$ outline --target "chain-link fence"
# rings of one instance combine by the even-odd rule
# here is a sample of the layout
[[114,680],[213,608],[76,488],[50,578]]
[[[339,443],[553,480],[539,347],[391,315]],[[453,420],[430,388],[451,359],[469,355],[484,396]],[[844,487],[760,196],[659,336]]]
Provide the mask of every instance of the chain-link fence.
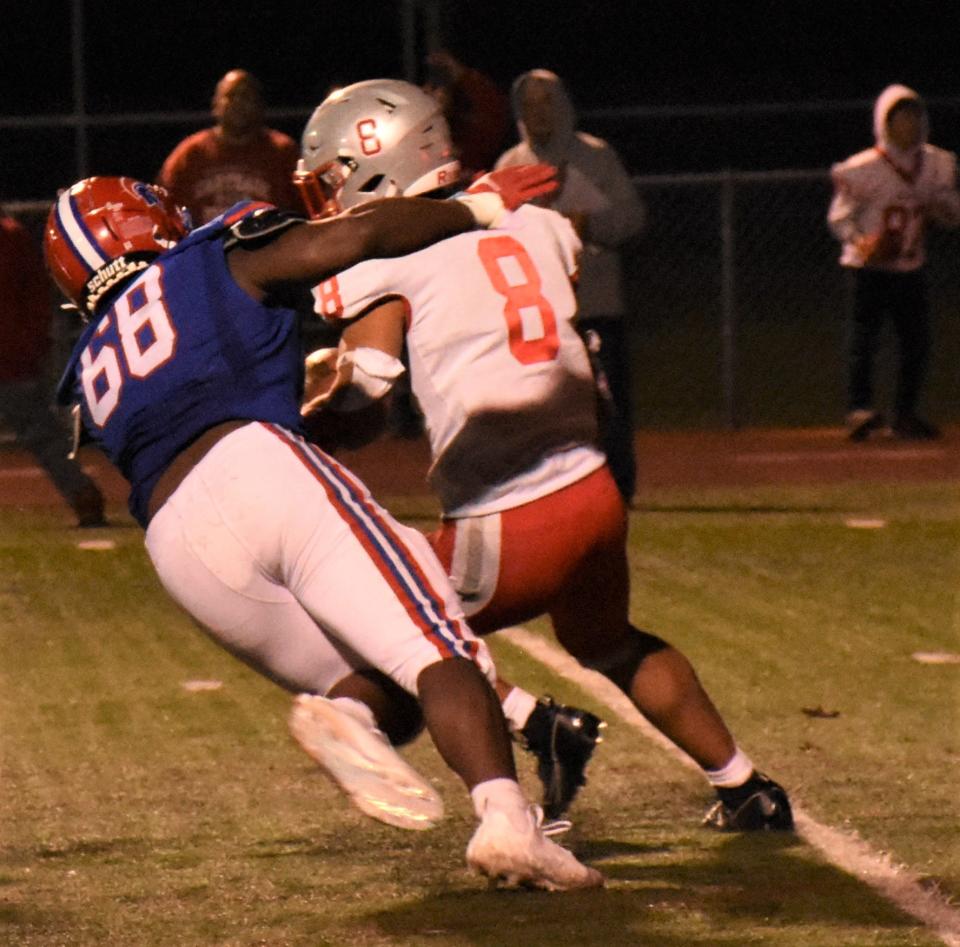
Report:
[[[846,340],[850,285],[838,263],[839,247],[825,224],[832,189],[825,170],[643,177],[636,180],[650,212],[646,233],[625,252],[632,303],[632,334],[636,415],[639,426],[746,426],[838,424],[846,407]],[[935,346],[924,406],[938,419],[960,418],[960,387],[956,367],[960,353],[960,281],[956,264],[960,232],[934,232],[930,234],[928,280],[933,311]],[[895,370],[894,340],[887,334],[877,365],[878,395],[889,401]]]
[[[640,177],[635,182],[648,207],[648,225],[643,235],[624,250],[631,305],[630,329],[637,424],[642,427],[804,426],[839,423],[845,409],[845,353],[849,287],[837,260],[839,248],[825,225],[831,190],[826,171],[795,171]],[[957,266],[960,232],[932,231],[929,240],[928,280],[934,319],[934,350],[924,409],[938,420],[960,419],[960,277]],[[55,321],[55,355],[52,374],[64,363],[78,328],[75,315],[60,314]],[[878,394],[889,400],[895,372],[895,348],[889,332],[877,363]],[[38,201],[6,204],[40,238],[47,205]]]

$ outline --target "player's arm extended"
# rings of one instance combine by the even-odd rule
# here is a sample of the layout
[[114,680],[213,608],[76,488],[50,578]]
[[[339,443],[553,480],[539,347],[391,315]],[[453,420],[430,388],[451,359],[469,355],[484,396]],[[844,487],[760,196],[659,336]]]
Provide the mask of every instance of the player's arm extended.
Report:
[[231,271],[236,282],[254,298],[260,299],[270,291],[295,284],[314,285],[366,259],[402,256],[477,226],[490,227],[501,219],[504,211],[556,188],[555,169],[546,165],[530,165],[511,169],[478,193],[467,193],[445,201],[422,198],[386,198],[365,204],[345,214],[292,227],[271,242],[249,249],[241,245],[228,256]]
[[290,228],[271,242],[248,250],[242,246],[229,255],[229,264],[235,281],[254,298],[261,298],[271,290],[295,284],[311,286],[366,259],[405,255],[439,240],[472,229],[477,223],[469,208],[456,201],[439,201],[422,198],[388,198],[365,205],[354,213],[340,215],[331,219],[307,222]]

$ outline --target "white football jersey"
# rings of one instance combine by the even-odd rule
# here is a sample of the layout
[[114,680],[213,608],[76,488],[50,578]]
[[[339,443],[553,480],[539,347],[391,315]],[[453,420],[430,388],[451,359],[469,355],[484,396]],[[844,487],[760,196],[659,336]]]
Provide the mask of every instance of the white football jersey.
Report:
[[829,226],[843,244],[840,261],[843,266],[862,267],[865,263],[856,242],[864,236],[890,231],[899,234],[899,254],[880,265],[883,269],[905,272],[917,269],[925,262],[924,227],[929,218],[954,226],[960,221],[960,197],[956,189],[956,157],[953,153],[925,143],[920,152],[917,167],[909,174],[894,164],[879,147],[869,148],[834,166],[832,170],[835,191],[828,215]]
[[424,413],[433,459],[429,477],[448,517],[479,515],[517,506],[577,481],[602,465],[604,457],[597,447],[596,394],[587,352],[572,323],[577,309],[571,279],[576,271],[580,242],[568,220],[553,211],[526,205],[511,214],[502,229],[462,233],[406,257],[364,261],[316,288],[316,309],[321,315],[354,318],[386,298],[403,298],[408,310],[407,342],[412,389]]

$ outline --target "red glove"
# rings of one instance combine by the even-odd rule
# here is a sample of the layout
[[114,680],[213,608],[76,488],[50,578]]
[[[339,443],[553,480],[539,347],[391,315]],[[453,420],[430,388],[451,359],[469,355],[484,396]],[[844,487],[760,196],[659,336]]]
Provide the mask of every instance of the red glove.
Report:
[[467,189],[467,193],[495,192],[499,195],[505,207],[511,210],[537,197],[551,193],[557,188],[557,169],[551,165],[541,163],[536,164],[513,166],[490,172],[481,176]]
[[479,225],[487,227],[496,226],[502,221],[504,214],[537,197],[549,194],[555,191],[558,185],[556,168],[546,164],[534,164],[509,167],[488,173],[478,178],[464,193],[455,198],[469,207]]

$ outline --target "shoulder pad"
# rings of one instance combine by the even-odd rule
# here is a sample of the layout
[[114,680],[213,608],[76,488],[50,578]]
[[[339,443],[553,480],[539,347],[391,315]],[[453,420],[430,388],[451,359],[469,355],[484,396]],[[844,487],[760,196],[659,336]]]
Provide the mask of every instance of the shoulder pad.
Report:
[[271,241],[292,226],[305,222],[305,217],[290,212],[268,207],[256,211],[230,226],[225,241],[225,247],[229,249],[238,245],[257,245]]

